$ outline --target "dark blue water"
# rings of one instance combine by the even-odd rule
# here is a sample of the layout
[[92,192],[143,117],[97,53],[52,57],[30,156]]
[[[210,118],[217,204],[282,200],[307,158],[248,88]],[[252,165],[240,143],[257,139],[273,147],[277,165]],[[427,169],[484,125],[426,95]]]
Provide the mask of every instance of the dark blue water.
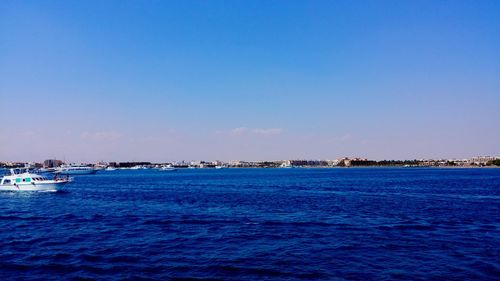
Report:
[[306,279],[329,280],[377,280],[394,279],[403,280],[436,279],[459,280],[498,280],[500,276],[500,169],[261,169],[181,170],[177,172],[141,171],[101,172],[92,176],[80,176],[62,193],[26,193],[0,192],[0,279],[62,279],[83,278],[109,280],[126,279],[162,279],[187,278],[236,280],[297,280]]

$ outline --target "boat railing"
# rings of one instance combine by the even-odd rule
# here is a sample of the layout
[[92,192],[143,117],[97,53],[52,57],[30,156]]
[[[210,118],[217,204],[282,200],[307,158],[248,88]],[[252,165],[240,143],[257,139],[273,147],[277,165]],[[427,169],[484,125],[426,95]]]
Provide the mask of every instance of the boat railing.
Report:
[[28,168],[10,168],[8,171],[7,175],[18,175],[29,172],[31,170]]

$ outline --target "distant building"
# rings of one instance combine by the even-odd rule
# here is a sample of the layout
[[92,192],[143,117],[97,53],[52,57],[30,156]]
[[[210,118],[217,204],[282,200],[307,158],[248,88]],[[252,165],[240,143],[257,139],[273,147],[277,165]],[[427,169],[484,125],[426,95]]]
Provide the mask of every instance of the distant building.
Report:
[[46,168],[52,168],[61,166],[63,163],[63,161],[54,159],[48,159],[50,160],[45,160],[43,163],[43,167]]
[[341,161],[340,159],[337,159],[333,160],[326,160],[327,164],[327,166],[331,167],[338,166]]
[[470,164],[479,165],[485,165],[490,161],[492,161],[496,159],[498,157],[486,156],[475,156],[477,157],[473,157],[469,160]]
[[210,163],[216,166],[220,166],[224,164],[222,161],[218,160],[214,161],[213,161]]

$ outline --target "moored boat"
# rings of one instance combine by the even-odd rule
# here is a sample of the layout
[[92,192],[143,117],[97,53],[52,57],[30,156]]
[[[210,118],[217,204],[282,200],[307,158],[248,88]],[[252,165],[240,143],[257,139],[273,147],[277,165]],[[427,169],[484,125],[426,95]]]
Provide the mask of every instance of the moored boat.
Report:
[[165,165],[167,166],[163,166],[159,169],[162,171],[176,171],[178,170],[170,165]]
[[79,165],[64,165],[60,167],[59,167],[55,170],[55,174],[56,173],[64,175],[81,175],[94,174],[98,171],[94,168],[89,166]]
[[132,167],[128,168],[131,170],[138,170],[145,169],[145,167],[140,165],[137,165]]

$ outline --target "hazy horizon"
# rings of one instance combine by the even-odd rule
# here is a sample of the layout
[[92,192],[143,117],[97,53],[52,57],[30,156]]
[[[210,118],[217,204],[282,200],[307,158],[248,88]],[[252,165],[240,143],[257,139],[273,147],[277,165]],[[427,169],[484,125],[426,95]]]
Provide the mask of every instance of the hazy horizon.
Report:
[[0,118],[4,121],[0,135],[0,161],[40,161],[53,158],[74,162],[121,161],[230,160],[328,159],[354,156],[375,159],[467,158],[479,155],[500,156],[500,35],[500,1],[143,1],[0,1]]

